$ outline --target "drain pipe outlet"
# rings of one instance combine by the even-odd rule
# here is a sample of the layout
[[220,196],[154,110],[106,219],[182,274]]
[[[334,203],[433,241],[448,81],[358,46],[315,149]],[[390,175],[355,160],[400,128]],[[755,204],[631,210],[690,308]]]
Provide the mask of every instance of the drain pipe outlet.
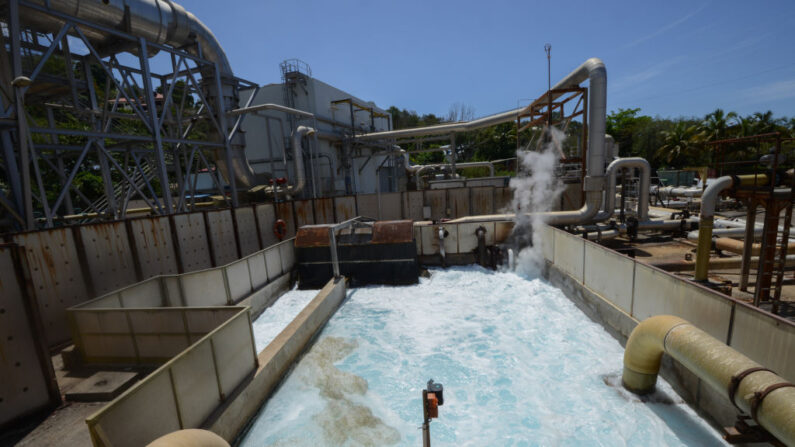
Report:
[[147,445],[147,447],[229,447],[229,443],[216,434],[210,431],[199,429],[185,429],[170,433],[159,438]]
[[316,132],[314,128],[303,126],[299,126],[292,134],[292,139],[294,168],[296,173],[296,183],[288,188],[288,192],[292,197],[298,194],[305,188],[306,182],[305,170],[303,158],[303,150],[302,139],[306,136],[311,136]]
[[443,266],[446,266],[446,254],[444,246],[444,240],[448,234],[448,233],[444,228],[440,226],[438,230],[439,245],[439,249]]
[[668,315],[659,315],[644,320],[633,330],[627,343],[624,358],[623,386],[636,394],[646,394],[654,389],[663,353],[666,353],[718,392],[729,399],[738,409],[752,416],[755,421],[785,445],[795,445],[795,386],[683,319]]

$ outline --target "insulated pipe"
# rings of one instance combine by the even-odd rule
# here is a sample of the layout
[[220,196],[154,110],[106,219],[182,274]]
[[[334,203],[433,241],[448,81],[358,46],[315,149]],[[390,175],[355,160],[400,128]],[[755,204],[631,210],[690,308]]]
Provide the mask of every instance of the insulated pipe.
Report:
[[[453,168],[453,164],[433,164],[429,165],[419,165],[411,166],[411,171],[415,176],[415,181],[419,190],[420,180],[420,176],[422,172],[428,169],[449,167]],[[493,164],[490,162],[487,161],[483,162],[470,162],[458,163],[455,165],[455,169],[461,168],[478,167],[488,167],[490,170],[490,176],[493,177],[495,172]]]
[[620,158],[613,161],[608,165],[606,174],[608,185],[604,193],[605,197],[603,209],[595,218],[594,220],[600,221],[609,219],[614,214],[615,208],[616,182],[617,173],[624,168],[638,168],[641,170],[638,208],[637,212],[639,221],[647,221],[648,217],[651,168],[647,160],[640,157],[632,157],[628,158]]
[[294,168],[296,172],[296,183],[288,188],[287,192],[292,196],[299,194],[305,187],[306,183],[305,168],[304,169],[302,139],[306,136],[310,136],[315,133],[315,129],[307,126],[300,126],[292,133],[292,139]]
[[699,235],[697,249],[696,266],[694,278],[697,281],[703,281],[707,279],[708,275],[709,260],[711,245],[714,213],[716,204],[720,194],[725,190],[731,188],[735,182],[731,176],[725,176],[717,179],[707,186],[702,195],[701,208],[699,226]]
[[701,197],[703,190],[700,188],[687,188],[675,187],[671,186],[665,187],[654,186],[650,188],[652,193],[658,193],[667,197]]
[[[220,85],[216,83],[214,72],[206,70],[202,72],[202,85],[208,102],[213,102],[217,110],[232,110],[238,104],[238,87],[230,64],[222,47],[210,29],[185,8],[171,0],[30,0],[31,3],[46,11],[72,16],[92,23],[124,32],[153,43],[169,45],[186,51],[217,65]],[[255,174],[245,156],[245,139],[242,132],[237,132],[229,143],[228,161],[226,148],[213,151],[215,164],[228,183],[233,175],[237,187],[251,187],[260,183],[260,177]],[[124,47],[119,47],[120,43],[128,42],[113,35],[85,27],[79,29],[99,52],[137,51],[138,42],[130,42]],[[64,20],[31,8],[22,7],[19,13],[26,24],[55,33],[63,26]],[[157,51],[150,51],[148,56],[153,56]],[[230,122],[226,131],[232,131]],[[221,116],[221,122],[225,121],[225,116]],[[219,86],[222,92],[215,92]],[[225,135],[217,135],[222,140]]]
[[[795,387],[774,373],[764,369],[749,372],[751,368],[762,368],[758,364],[681,318],[668,315],[660,315],[645,319],[633,330],[627,343],[624,358],[623,386],[634,393],[645,394],[654,389],[663,353],[666,353],[718,392],[730,399],[740,410],[754,415],[757,422],[780,441],[787,445],[795,445]],[[738,382],[734,391],[730,391],[731,382]],[[789,384],[780,388],[770,388],[780,384]],[[766,394],[761,402],[757,401],[762,393]]]
[[[715,239],[715,249],[723,250],[742,255],[744,246],[748,243],[751,243],[751,254],[755,256],[759,255],[761,251],[761,244],[748,242],[725,237],[720,237]],[[790,242],[787,247],[788,252],[795,250],[795,242]]]
[[[683,260],[677,261],[652,263],[651,265],[670,272],[674,272],[693,271],[695,267],[695,262]],[[742,257],[731,257],[729,258],[711,258],[709,262],[709,268],[717,270],[734,269],[742,267]],[[786,255],[785,267],[790,267],[795,266],[795,255]],[[759,263],[759,257],[755,256],[750,259],[750,263]]]
[[231,445],[218,435],[208,430],[196,429],[183,429],[167,434],[155,440],[147,445],[147,447],[228,447]]
[[[602,196],[605,186],[605,145],[607,77],[604,63],[598,58],[589,59],[552,87],[553,90],[576,87],[585,81],[589,80],[588,116],[590,121],[588,127],[588,147],[586,169],[587,175],[584,180],[583,187],[585,194],[584,205],[579,210],[546,212],[540,213],[544,222],[553,225],[565,225],[586,223],[592,221],[599,211],[602,201]],[[513,220],[516,216],[509,214],[498,214],[496,215],[474,216],[458,219],[451,221],[456,223],[471,222],[480,222],[502,220]],[[518,109],[507,113],[513,113],[514,120]],[[391,135],[382,135],[382,137],[395,137]]]

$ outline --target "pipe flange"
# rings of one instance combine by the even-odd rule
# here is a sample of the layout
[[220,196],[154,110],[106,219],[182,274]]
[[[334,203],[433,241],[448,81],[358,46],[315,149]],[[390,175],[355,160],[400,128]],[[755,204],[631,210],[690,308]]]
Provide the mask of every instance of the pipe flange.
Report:
[[791,387],[795,387],[795,384],[787,382],[781,382],[776,384],[771,385],[766,388],[761,392],[755,392],[751,404],[751,416],[754,421],[758,424],[760,423],[757,419],[757,412],[759,407],[764,399],[772,392],[778,389],[782,388]]
[[763,371],[767,371],[775,374],[775,372],[767,368],[759,366],[761,367],[755,367],[749,368],[731,377],[728,388],[728,396],[730,401],[735,407],[738,411],[743,412],[740,408],[735,402],[735,396],[741,382],[745,377],[753,373]]

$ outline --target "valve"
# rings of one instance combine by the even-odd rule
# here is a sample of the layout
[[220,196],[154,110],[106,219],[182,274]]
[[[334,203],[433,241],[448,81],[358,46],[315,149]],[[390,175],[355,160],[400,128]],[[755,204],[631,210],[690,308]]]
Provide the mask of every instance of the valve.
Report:
[[423,408],[424,418],[422,427],[423,433],[423,447],[430,447],[430,434],[429,425],[432,419],[438,418],[438,407],[443,405],[444,401],[443,392],[443,385],[440,383],[435,383],[431,378],[427,383],[427,388],[422,391]]

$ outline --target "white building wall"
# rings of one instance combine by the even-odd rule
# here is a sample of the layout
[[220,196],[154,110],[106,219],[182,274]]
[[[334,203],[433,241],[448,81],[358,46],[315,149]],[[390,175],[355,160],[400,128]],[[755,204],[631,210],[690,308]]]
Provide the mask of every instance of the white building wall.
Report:
[[[305,91],[301,86],[297,87],[294,108],[314,113],[317,120],[295,117],[295,125],[312,125],[319,131],[317,139],[310,138],[314,158],[311,165],[307,159],[307,168],[314,168],[316,182],[314,192],[309,184],[304,195],[309,198],[315,193],[318,197],[345,194],[345,173],[342,164],[339,141],[334,141],[333,135],[342,136],[342,130],[350,127],[350,109],[347,103],[332,105],[332,101],[351,98],[359,105],[373,108],[375,112],[388,113],[373,103],[364,101],[321,81],[310,78]],[[260,173],[268,172],[274,177],[287,177],[290,181],[296,177],[290,155],[285,166],[284,150],[291,150],[289,117],[282,112],[267,111],[260,113],[270,118],[250,114],[241,126],[246,138],[246,155],[255,172]],[[351,184],[355,187],[354,193],[376,193],[376,170],[384,160],[384,156],[375,156],[366,163],[371,151],[366,148],[356,154],[353,163]],[[251,105],[270,103],[285,105],[283,84],[269,84],[261,87]],[[386,118],[374,118],[372,130],[370,116],[367,111],[356,111],[354,115],[357,131],[373,131],[388,130],[391,122]],[[245,105],[253,90],[241,91],[240,105]],[[358,169],[364,165],[361,174]]]

